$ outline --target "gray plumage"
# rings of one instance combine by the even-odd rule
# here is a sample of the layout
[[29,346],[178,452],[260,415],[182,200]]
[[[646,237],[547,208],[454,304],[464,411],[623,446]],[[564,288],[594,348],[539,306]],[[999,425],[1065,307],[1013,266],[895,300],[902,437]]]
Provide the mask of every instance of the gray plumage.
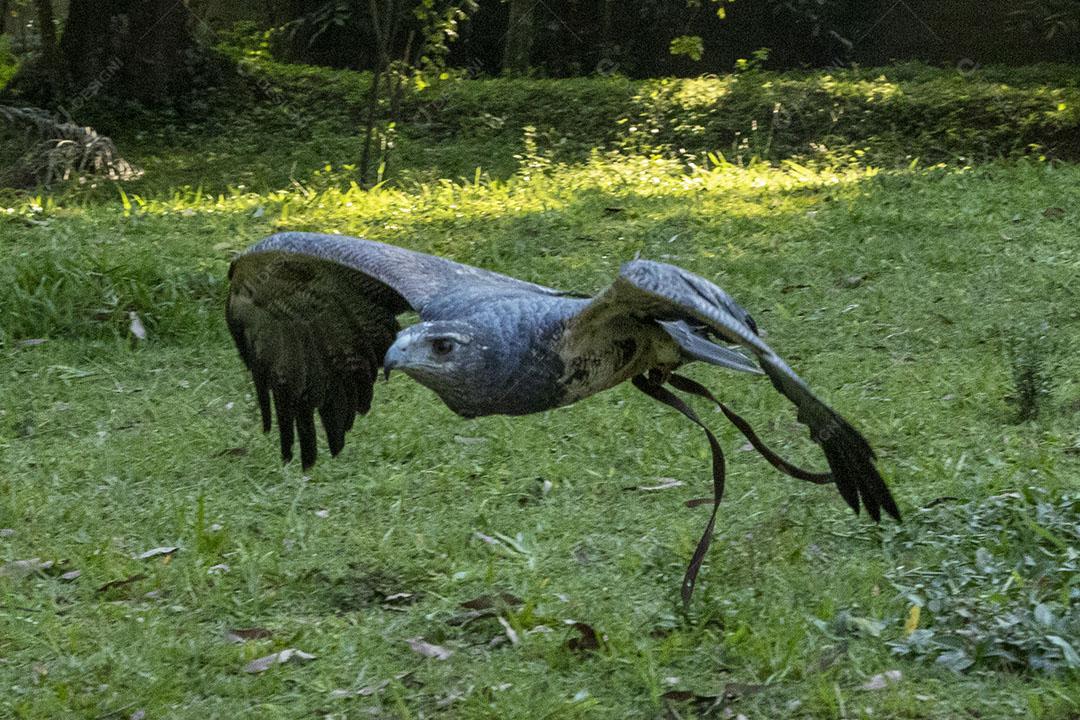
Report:
[[[640,259],[625,264],[611,286],[593,298],[583,298],[448,260],[368,240],[310,233],[280,233],[255,244],[231,263],[227,321],[241,355],[254,378],[265,431],[271,428],[271,397],[278,424],[283,459],[290,460],[296,432],[305,469],[316,461],[317,447],[314,414],[319,413],[332,455],[339,453],[356,414],[368,412],[378,370],[398,369],[434,391],[455,412],[467,418],[492,414],[523,415],[566,405],[649,372],[664,377],[685,363],[701,361],[743,372],[764,374],[798,408],[798,417],[824,451],[839,492],[857,513],[862,504],[876,521],[882,508],[897,518],[900,514],[875,466],[873,450],[855,429],[814,395],[806,385],[760,337],[751,315],[715,284],[672,265]],[[420,322],[401,330],[397,317],[410,309],[419,314]],[[760,369],[746,355],[713,341],[739,346],[752,354]]]

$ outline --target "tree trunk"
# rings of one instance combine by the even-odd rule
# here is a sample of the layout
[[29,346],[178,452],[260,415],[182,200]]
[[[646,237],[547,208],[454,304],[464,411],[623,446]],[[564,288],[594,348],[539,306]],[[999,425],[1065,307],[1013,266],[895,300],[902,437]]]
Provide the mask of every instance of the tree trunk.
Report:
[[4,34],[8,23],[8,19],[10,11],[10,5],[9,0],[0,0],[0,35]]
[[36,17],[39,31],[41,52],[43,68],[47,77],[59,88],[63,85],[63,71],[60,64],[52,0],[35,0]]
[[67,22],[60,43],[60,49],[67,71],[79,90],[80,98],[101,92],[113,97],[136,100],[151,105],[185,94],[191,89],[197,45],[192,33],[193,19],[185,3],[174,0],[71,0]]
[[[376,119],[379,108],[379,98],[380,88],[384,84],[389,87],[389,104],[392,108],[394,104],[394,89],[391,77],[392,51],[396,43],[404,8],[400,0],[383,0],[381,6],[379,0],[369,0],[369,14],[376,37],[377,59],[370,90],[364,133],[364,141],[359,170],[362,187],[370,187],[370,173],[372,162],[372,152],[376,131]],[[386,162],[385,151],[382,155],[382,162]],[[411,34],[409,43],[411,47]],[[407,47],[406,57],[409,51]]]
[[529,63],[534,33],[534,0],[509,0],[509,17],[505,49],[503,60],[503,73],[526,74],[529,68]]

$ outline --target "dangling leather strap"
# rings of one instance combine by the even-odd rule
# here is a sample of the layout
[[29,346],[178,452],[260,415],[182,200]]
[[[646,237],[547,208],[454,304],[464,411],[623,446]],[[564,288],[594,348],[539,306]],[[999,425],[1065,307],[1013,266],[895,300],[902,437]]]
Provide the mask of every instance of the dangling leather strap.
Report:
[[711,544],[718,508],[724,492],[725,474],[725,462],[722,450],[715,436],[686,403],[660,384],[647,378],[643,374],[632,379],[634,386],[651,397],[675,409],[704,430],[710,444],[712,453],[713,488],[712,511],[707,525],[688,565],[682,582],[681,593],[684,606],[688,606],[695,588],[696,580],[704,559]]
[[728,419],[747,439],[754,448],[774,467],[788,476],[816,484],[830,484],[834,482],[832,474],[828,472],[816,472],[803,469],[785,460],[766,445],[759,437],[748,422],[715,397],[707,388],[687,377],[673,373],[668,376],[668,382],[678,390],[710,400],[718,406]]
[[[662,385],[664,378],[639,375],[632,379],[634,386],[654,399],[675,409],[701,428],[705,432],[711,448],[713,477],[713,497],[688,501],[687,505],[691,507],[707,503],[713,504],[709,520],[686,570],[682,583],[681,594],[684,606],[688,606],[695,588],[697,577],[712,540],[719,505],[723,495],[725,480],[725,461],[721,446],[712,432],[701,420],[692,408]],[[769,448],[758,436],[748,422],[715,397],[707,388],[687,377],[672,373],[665,378],[675,389],[704,398],[716,404],[726,416],[768,462],[788,476],[817,484],[828,484],[833,482],[833,474],[809,471],[790,463]]]

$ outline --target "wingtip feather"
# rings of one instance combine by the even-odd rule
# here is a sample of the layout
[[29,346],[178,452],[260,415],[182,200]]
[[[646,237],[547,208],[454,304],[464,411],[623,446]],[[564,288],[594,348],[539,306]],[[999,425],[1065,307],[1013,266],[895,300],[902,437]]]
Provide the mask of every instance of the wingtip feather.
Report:
[[901,520],[900,511],[874,462],[875,454],[863,436],[842,418],[834,415],[829,426],[819,433],[817,438],[822,447],[833,475],[836,486],[841,495],[857,515],[864,506],[874,522],[881,522],[881,509],[897,520]]

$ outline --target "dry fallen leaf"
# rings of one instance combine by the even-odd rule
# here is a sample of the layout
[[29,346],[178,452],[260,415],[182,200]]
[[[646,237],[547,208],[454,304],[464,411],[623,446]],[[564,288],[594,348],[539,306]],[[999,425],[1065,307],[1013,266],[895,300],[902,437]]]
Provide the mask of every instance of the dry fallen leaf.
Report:
[[765,685],[759,684],[736,683],[732,682],[726,684],[723,693],[723,698],[729,702],[736,700],[742,697],[746,697],[758,694],[765,690]]
[[495,615],[495,610],[469,610],[465,612],[457,614],[447,618],[446,623],[452,626],[464,626],[478,619],[486,617],[491,617]]
[[155,557],[164,556],[169,556],[176,553],[180,548],[176,546],[160,546],[146,551],[135,556],[135,559],[142,560],[150,559]]
[[565,644],[568,649],[574,652],[584,653],[594,651],[598,649],[600,645],[599,638],[594,628],[590,625],[586,623],[572,620],[566,620],[565,623],[569,625],[579,633],[580,637],[570,637]]
[[474,537],[489,545],[498,546],[503,545],[500,541],[494,538],[479,531],[474,531]]
[[235,447],[230,447],[222,450],[215,454],[216,457],[224,457],[228,456],[235,457],[239,457],[246,456],[249,452],[248,448],[240,446]]
[[461,607],[474,610],[481,610],[497,608],[519,606],[523,604],[523,600],[512,594],[503,592],[492,595],[482,595],[470,600],[460,603]]
[[909,610],[904,627],[904,635],[911,635],[918,628],[921,612],[920,606],[916,605],[912,605]]
[[1059,219],[1065,216],[1066,213],[1064,209],[1060,207],[1048,207],[1042,212],[1043,216],[1049,219]]
[[53,561],[43,561],[39,558],[28,559],[11,561],[0,566],[0,577],[6,577],[14,579],[20,579],[35,573],[47,570],[55,565]]
[[134,574],[122,579],[110,581],[98,587],[97,592],[101,593],[116,588],[128,585],[137,581],[145,579],[148,576],[141,574]]
[[261,673],[276,665],[283,664],[295,659],[301,661],[308,661],[316,659],[316,656],[293,648],[286,649],[254,660],[244,666],[243,671],[249,673]]
[[683,482],[673,478],[658,478],[659,482],[655,485],[643,486],[631,486],[624,489],[629,490],[633,490],[650,492],[651,491],[659,491],[684,486]]
[[31,665],[31,670],[33,677],[33,683],[36,685],[40,685],[49,672],[48,666],[43,663],[38,662]]
[[717,707],[723,703],[723,696],[700,695],[690,691],[682,690],[671,690],[662,694],[661,697],[669,702],[676,703],[691,702],[695,705],[702,716],[709,716]]
[[441,660],[447,660],[453,653],[453,651],[444,647],[427,642],[421,637],[417,637],[406,640],[413,651],[425,657]]
[[436,707],[445,708],[466,698],[466,693],[460,690],[451,690],[446,696],[436,701]]
[[129,329],[132,335],[139,340],[147,340],[147,332],[137,312],[133,311],[129,311]]
[[503,628],[507,638],[513,646],[520,644],[520,639],[517,633],[510,624],[508,620],[501,616],[500,615],[497,619],[500,624]]
[[360,697],[365,697],[373,695],[382,691],[390,684],[390,680],[383,680],[378,683],[355,690],[343,689],[336,689],[331,691],[330,698]]
[[260,627],[251,627],[249,628],[230,629],[225,632],[225,638],[230,642],[237,643],[241,643],[252,640],[258,640],[270,638],[273,634],[270,630]]
[[382,602],[383,606],[393,610],[393,608],[387,606],[405,605],[415,603],[418,599],[414,593],[401,591],[389,594],[385,596]]
[[73,581],[77,579],[81,576],[81,571],[77,570],[71,570],[60,575],[60,579],[68,582]]
[[497,593],[493,595],[482,595],[458,604],[467,611],[452,616],[445,622],[449,625],[466,625],[483,617],[493,617],[501,611],[512,609],[522,605],[526,601],[509,593]]
[[894,685],[900,682],[902,678],[902,672],[899,670],[890,670],[883,673],[875,675],[860,687],[864,690],[875,691],[884,689],[890,685]]
[[859,287],[868,276],[864,274],[856,274],[844,277],[841,282],[842,288],[853,289]]

